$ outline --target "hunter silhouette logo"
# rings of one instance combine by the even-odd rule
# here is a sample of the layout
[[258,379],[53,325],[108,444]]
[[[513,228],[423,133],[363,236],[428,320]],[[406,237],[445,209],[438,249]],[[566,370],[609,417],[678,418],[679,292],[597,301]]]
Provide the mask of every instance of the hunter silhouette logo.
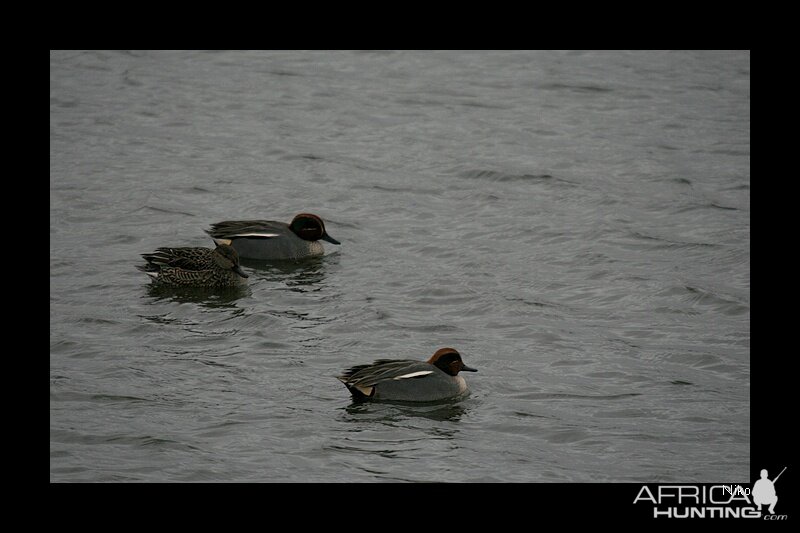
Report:
[[767,469],[762,469],[760,473],[761,479],[756,481],[752,489],[753,504],[754,502],[760,511],[762,505],[769,505],[768,510],[771,515],[774,515],[774,508],[778,500],[774,484],[786,469],[786,466],[773,480],[769,480]]

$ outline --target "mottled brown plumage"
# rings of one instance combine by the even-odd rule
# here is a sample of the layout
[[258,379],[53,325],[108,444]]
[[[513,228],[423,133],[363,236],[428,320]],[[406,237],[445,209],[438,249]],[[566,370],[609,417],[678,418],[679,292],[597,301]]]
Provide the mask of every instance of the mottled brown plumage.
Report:
[[236,250],[226,245],[219,245],[214,249],[195,247],[171,248],[166,247],[158,248],[155,252],[141,255],[148,264],[136,267],[150,276],[155,284],[167,286],[200,287],[230,287],[240,285],[248,275],[242,271]]

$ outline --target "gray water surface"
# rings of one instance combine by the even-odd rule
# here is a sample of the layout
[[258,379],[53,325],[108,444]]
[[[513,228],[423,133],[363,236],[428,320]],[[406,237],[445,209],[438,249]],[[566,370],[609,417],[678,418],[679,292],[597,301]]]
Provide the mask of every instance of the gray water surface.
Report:
[[[50,481],[167,481],[348,482],[394,481],[513,482],[723,482],[750,478],[750,52],[295,52],[52,52],[50,56]],[[202,229],[225,219],[262,218],[287,221],[301,211],[319,214],[341,246],[326,244],[326,256],[298,263],[243,262],[250,282],[240,291],[159,291],[133,266],[157,246],[212,246]],[[349,366],[387,357],[424,359],[441,347],[454,346],[479,373],[467,373],[470,397],[436,404],[354,404],[336,375]]]

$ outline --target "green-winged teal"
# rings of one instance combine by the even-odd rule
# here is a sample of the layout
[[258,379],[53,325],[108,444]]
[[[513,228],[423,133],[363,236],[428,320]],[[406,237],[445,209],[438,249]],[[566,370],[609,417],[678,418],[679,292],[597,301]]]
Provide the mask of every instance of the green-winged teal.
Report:
[[460,371],[478,371],[464,364],[458,351],[452,348],[441,348],[427,361],[380,359],[371,364],[353,366],[337,378],[344,383],[355,399],[393,400],[406,401],[432,401],[455,397],[466,393],[469,389],[463,377],[458,375]]
[[155,252],[141,255],[148,264],[136,267],[151,277],[154,283],[167,286],[204,287],[230,287],[240,285],[248,275],[244,273],[239,264],[239,258],[235,249],[226,245],[218,245],[215,249],[195,247],[170,248],[166,247],[158,248]]
[[307,213],[297,214],[290,224],[276,221],[258,220],[225,221],[213,224],[207,232],[217,244],[226,244],[234,247],[242,258],[265,260],[298,259],[313,256],[322,255],[324,250],[320,239],[339,246],[340,242],[328,235],[323,222],[319,216]]

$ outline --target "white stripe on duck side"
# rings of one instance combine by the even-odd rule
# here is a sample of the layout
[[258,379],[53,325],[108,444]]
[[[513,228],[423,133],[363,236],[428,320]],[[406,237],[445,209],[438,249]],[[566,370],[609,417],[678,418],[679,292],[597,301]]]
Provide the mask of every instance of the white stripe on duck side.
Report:
[[279,237],[280,235],[276,233],[252,232],[250,233],[240,233],[228,235],[229,238],[243,238],[247,237],[266,238],[270,238]]
[[397,376],[392,379],[397,380],[411,378],[427,375],[433,373],[433,371],[417,371],[419,372],[415,372],[398,376]]

